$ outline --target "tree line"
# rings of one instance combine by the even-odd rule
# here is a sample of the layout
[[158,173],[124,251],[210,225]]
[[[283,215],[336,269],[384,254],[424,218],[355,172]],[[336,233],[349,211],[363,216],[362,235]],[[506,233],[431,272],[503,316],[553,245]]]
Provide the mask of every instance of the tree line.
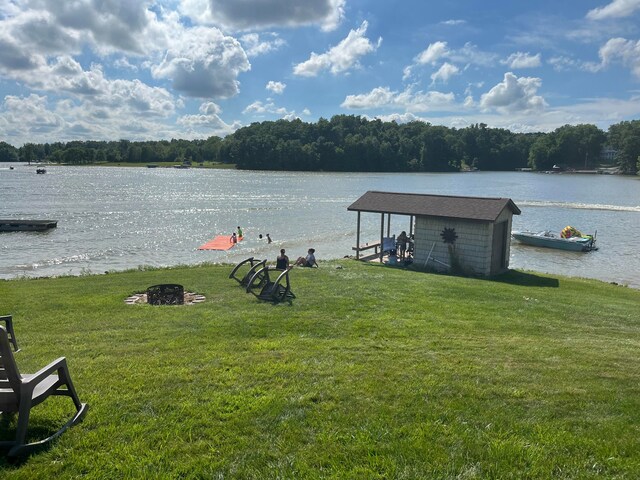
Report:
[[529,168],[539,171],[549,170],[556,166],[571,169],[593,169],[603,163],[601,154],[605,145],[615,151],[614,162],[624,174],[636,174],[640,169],[640,120],[626,121],[610,126],[607,133],[591,124],[566,125],[548,133],[515,133],[505,129],[491,128],[481,123],[458,129],[417,121],[401,124],[351,115],[336,115],[329,120],[322,118],[315,123],[292,120],[265,121],[244,127],[223,138],[212,136],[205,140],[120,141],[79,141],[38,144],[28,143],[19,148],[0,141],[0,161],[45,161],[66,164],[191,162],[196,163],[213,162],[233,164],[240,169],[316,171],[417,172],[446,172],[474,169],[493,171]]

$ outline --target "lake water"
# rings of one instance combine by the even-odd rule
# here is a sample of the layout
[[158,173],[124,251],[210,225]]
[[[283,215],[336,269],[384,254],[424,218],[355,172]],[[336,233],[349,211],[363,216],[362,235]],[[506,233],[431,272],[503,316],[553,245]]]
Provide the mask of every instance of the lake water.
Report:
[[[129,269],[143,265],[164,266],[210,262],[234,263],[250,256],[274,260],[280,248],[286,248],[290,259],[305,254],[308,247],[315,247],[318,260],[349,256],[356,241],[356,213],[345,208],[368,190],[474,196],[510,197],[523,212],[514,218],[513,230],[559,230],[570,224],[588,234],[597,230],[598,251],[587,253],[567,252],[524,246],[512,241],[510,266],[514,268],[613,281],[640,289],[640,177],[522,173],[518,172],[433,174],[261,172],[201,169],[190,169],[48,166],[46,175],[36,175],[35,166],[0,164],[0,218],[57,219],[59,227],[45,233],[23,232],[0,233],[0,278],[72,275]],[[246,239],[227,252],[200,251],[196,248],[218,234],[231,234],[237,225],[242,225]],[[376,241],[379,236],[379,214],[363,214],[362,241]],[[408,230],[408,217],[392,216],[392,231]],[[270,245],[257,237],[268,232],[275,241]]]

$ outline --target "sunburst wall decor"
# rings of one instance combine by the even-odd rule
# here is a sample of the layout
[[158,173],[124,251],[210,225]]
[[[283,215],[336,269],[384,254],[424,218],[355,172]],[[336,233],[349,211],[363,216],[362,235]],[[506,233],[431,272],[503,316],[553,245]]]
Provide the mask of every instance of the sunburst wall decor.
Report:
[[445,227],[443,231],[442,231],[440,235],[442,238],[444,243],[451,244],[453,245],[458,237],[456,233],[454,228],[447,228]]

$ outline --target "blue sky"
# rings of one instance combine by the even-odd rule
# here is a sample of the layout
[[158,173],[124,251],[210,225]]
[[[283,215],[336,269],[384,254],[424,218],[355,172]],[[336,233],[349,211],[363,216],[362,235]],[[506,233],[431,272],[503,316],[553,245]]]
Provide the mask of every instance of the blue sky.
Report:
[[0,0],[0,140],[16,145],[73,140],[145,140],[223,136],[255,121],[298,118],[311,122],[338,114],[353,114],[402,122],[417,120],[458,128],[477,123],[523,132],[549,131],[566,124],[593,123],[605,130],[613,123],[640,118],[640,0],[491,1],[347,0]]

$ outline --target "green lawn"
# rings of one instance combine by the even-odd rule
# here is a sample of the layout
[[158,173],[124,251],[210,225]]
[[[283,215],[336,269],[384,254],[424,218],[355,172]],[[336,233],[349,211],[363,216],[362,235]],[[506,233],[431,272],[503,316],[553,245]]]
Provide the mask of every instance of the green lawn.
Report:
[[[274,305],[260,302],[228,277],[231,266],[209,266],[50,279],[0,281],[0,314],[11,312],[22,351],[15,355],[22,371],[30,374],[58,356],[66,356],[81,400],[91,404],[86,418],[47,449],[13,465],[0,456],[0,479],[97,478],[111,479],[204,478],[262,479],[335,478],[373,479],[460,478],[637,478],[640,466],[640,291],[593,281],[513,271],[495,281],[429,274],[345,260],[323,263],[319,269],[294,269],[290,274],[296,298],[291,304]],[[125,297],[158,283],[178,283],[207,297],[203,304],[185,306],[124,305]],[[71,401],[56,397],[33,409],[31,433],[48,434],[65,420]],[[5,422],[0,425],[0,437],[9,438]]]

